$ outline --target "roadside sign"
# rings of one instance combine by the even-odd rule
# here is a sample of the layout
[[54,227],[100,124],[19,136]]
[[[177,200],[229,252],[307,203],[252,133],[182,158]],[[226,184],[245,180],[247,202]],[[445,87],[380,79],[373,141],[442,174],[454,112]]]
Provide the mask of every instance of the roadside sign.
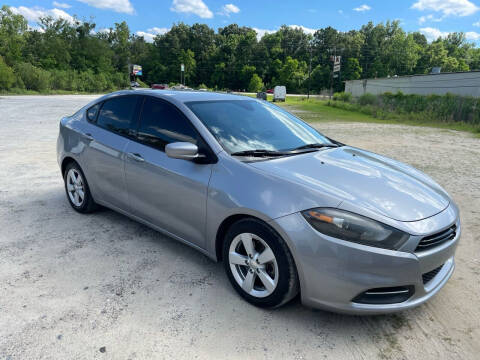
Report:
[[133,65],[132,72],[133,74],[138,76],[142,76],[142,66],[138,65]]
[[341,67],[341,65],[339,64],[335,64],[333,68],[333,72],[339,72]]
[[341,56],[334,56],[334,65],[340,65],[341,61]]
[[181,71],[184,72],[185,71],[185,67],[183,63],[181,65]]

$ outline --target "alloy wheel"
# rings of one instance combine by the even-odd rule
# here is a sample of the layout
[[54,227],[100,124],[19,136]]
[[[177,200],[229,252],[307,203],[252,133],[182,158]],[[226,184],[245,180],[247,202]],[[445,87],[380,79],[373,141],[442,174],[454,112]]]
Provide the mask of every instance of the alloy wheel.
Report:
[[266,297],[272,294],[277,287],[279,274],[277,261],[272,250],[263,239],[254,234],[248,233],[241,233],[234,238],[229,249],[229,263],[232,274],[239,286],[249,295],[260,298]]
[[77,207],[81,207],[85,200],[85,191],[84,182],[82,177],[79,171],[73,168],[68,171],[66,180],[67,192],[71,202]]

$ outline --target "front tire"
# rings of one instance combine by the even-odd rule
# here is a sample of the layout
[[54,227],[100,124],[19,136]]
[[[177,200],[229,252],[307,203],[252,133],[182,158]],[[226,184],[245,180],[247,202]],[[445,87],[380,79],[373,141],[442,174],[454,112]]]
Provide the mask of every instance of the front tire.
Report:
[[74,210],[81,213],[89,213],[95,211],[98,207],[91,195],[87,181],[83,172],[78,164],[73,161],[66,166],[64,177],[65,189],[68,201]]
[[298,294],[299,286],[297,271],[291,254],[285,242],[274,230],[264,223],[255,219],[243,219],[233,224],[227,233],[223,245],[223,257],[225,270],[232,285],[235,289],[245,300],[258,307],[273,308],[278,307],[288,302]]

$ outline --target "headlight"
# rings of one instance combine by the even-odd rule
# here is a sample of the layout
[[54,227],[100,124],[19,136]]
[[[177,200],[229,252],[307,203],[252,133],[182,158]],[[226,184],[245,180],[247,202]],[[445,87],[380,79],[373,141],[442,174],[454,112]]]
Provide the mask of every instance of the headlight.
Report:
[[340,239],[371,246],[396,250],[400,248],[408,239],[409,235],[403,232],[385,224],[376,221],[350,212],[328,208],[317,208],[304,211],[302,213],[306,220],[318,231],[326,235]]

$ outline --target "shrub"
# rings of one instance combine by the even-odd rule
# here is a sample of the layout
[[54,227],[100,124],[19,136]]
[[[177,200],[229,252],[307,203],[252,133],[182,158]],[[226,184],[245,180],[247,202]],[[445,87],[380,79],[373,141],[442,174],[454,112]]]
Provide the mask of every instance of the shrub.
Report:
[[[451,94],[441,95],[430,95],[426,96],[414,94],[405,94],[398,92],[396,93],[385,93],[377,96],[370,94],[366,94],[357,99],[357,103],[351,103],[340,101],[329,101],[328,104],[330,106],[359,112],[383,119],[397,119],[401,118],[425,122],[442,122],[446,123],[459,122],[467,123],[476,126],[480,126],[480,98],[466,97]],[[341,94],[334,94],[334,100],[340,100],[342,96]]]
[[141,88],[149,88],[148,84],[147,84],[141,80],[139,79],[135,80],[138,82]]
[[52,72],[51,85],[52,89],[61,90],[59,89],[64,90],[68,88],[69,82],[69,78],[66,70],[58,70],[58,71],[54,71]]
[[338,92],[333,95],[333,100],[337,101],[350,102],[351,102],[352,98],[352,94],[350,93],[342,92]]
[[369,93],[365,93],[358,98],[358,103],[361,105],[373,105],[375,104],[377,99],[375,95]]
[[7,90],[11,88],[15,83],[16,82],[16,78],[12,68],[10,67],[4,62],[3,57],[0,56],[0,90]]
[[13,89],[21,90],[25,90],[25,86],[23,82],[23,81],[19,75],[15,73],[15,82],[12,89],[13,92]]
[[109,75],[110,81],[110,87],[116,89],[124,89],[129,87],[130,85],[128,77],[123,73],[113,73]]
[[251,92],[257,92],[262,90],[264,86],[264,85],[261,78],[255,73],[254,73],[251,78],[250,83],[249,81],[248,91]]
[[48,91],[51,87],[51,74],[46,70],[41,69],[36,67],[29,63],[21,63],[16,65],[15,71],[20,78],[23,82],[27,90],[33,90],[41,92]]

